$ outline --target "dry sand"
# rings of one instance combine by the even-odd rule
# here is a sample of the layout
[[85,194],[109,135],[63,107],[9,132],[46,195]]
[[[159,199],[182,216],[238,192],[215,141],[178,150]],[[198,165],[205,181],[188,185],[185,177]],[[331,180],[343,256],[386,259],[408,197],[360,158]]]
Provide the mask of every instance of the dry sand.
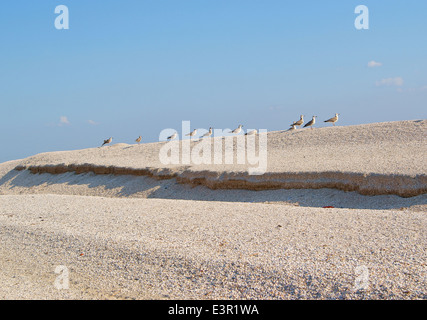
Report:
[[[312,130],[308,129],[303,129],[290,132],[268,132],[268,173],[297,172],[343,172],[414,175],[427,173],[427,164],[425,160],[427,143],[427,120],[380,123],[343,127],[325,127]],[[249,165],[226,164],[212,165],[195,164],[183,165],[164,165],[159,160],[159,152],[165,143],[136,144],[132,145],[117,143],[107,147],[61,152],[55,152],[40,154],[23,160],[19,163],[24,166],[33,166],[63,164],[85,164],[137,168],[168,168],[178,171],[184,170],[221,172],[233,172],[246,171]],[[192,148],[200,142],[191,142]],[[225,155],[225,145],[223,145],[223,158]],[[233,143],[235,150],[237,140]],[[214,138],[209,141],[223,138]]]
[[[231,158],[234,164],[227,164],[227,143],[222,138],[206,139],[207,147],[212,155],[206,159],[212,164],[181,163],[165,165],[158,159],[166,143],[156,143],[141,145],[128,145],[120,143],[109,147],[42,154],[20,161],[16,168],[29,169],[34,173],[67,173],[65,172],[147,176],[163,179],[176,178],[178,182],[195,185],[204,185],[212,189],[239,189],[258,190],[281,189],[308,189],[331,188],[346,191],[354,191],[366,195],[376,195],[391,194],[407,197],[415,196],[427,193],[427,169],[426,152],[427,120],[418,120],[345,127],[323,128],[312,130],[297,130],[293,132],[275,132],[247,137],[234,137]],[[237,147],[238,142],[242,142],[245,147],[245,138],[248,146],[266,141],[266,158],[258,149],[254,159],[246,158],[244,164],[238,164]],[[187,142],[191,157],[197,154],[194,150],[200,150],[203,142]],[[220,152],[220,164],[214,164],[215,152],[218,143]],[[248,175],[249,170],[261,171],[262,175]],[[186,147],[185,143],[177,141],[171,144]],[[250,164],[248,160],[257,160],[258,155],[262,161]]]
[[[329,299],[426,299],[426,215],[427,209],[426,180],[427,120],[315,129],[268,133],[268,171],[256,179],[246,174],[246,165],[162,165],[157,158],[163,143],[139,145],[118,144],[102,148],[41,154],[26,159],[0,163],[0,299]],[[54,285],[56,277],[55,268],[61,265],[68,267],[70,280],[69,289],[58,290]],[[292,188],[289,179],[306,179],[314,176],[318,177],[308,184]],[[93,168],[120,170],[116,175],[97,172]],[[330,188],[321,188],[327,176]],[[280,183],[272,190],[268,187],[276,181]],[[129,175],[141,169],[145,174]],[[158,180],[159,173],[168,179]]]

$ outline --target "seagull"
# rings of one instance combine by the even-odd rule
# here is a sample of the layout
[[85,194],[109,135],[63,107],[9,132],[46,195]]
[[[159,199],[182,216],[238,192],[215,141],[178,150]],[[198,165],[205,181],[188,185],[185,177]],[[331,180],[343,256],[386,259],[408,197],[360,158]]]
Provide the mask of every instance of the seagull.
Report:
[[177,136],[177,132],[175,132],[175,133],[167,138],[167,140],[172,140],[176,138]]
[[236,134],[240,133],[241,129],[242,129],[243,125],[239,125],[238,128],[237,128],[234,130],[229,132],[229,133],[233,133]]
[[315,118],[318,116],[313,116],[311,121],[310,121],[305,125],[303,126],[306,127],[311,127],[312,130],[314,128],[312,127],[315,123]]
[[304,116],[305,115],[301,115],[300,118],[301,119],[295,122],[294,121],[292,125],[289,126],[301,126],[304,122],[303,118]]
[[253,130],[244,134],[247,136],[250,135],[256,135],[257,134],[257,130]]
[[292,127],[285,131],[291,131],[296,130],[296,125],[294,124],[290,126]]
[[101,147],[105,145],[106,144],[108,144],[112,142],[113,138],[112,137],[108,138],[110,139],[104,140],[104,142]]
[[190,136],[190,140],[191,138],[191,137],[195,136],[197,132],[197,129],[194,129],[193,131],[186,135],[186,136]]
[[325,122],[332,122],[333,124],[333,126],[335,126],[335,122],[339,121],[338,120],[339,113],[338,115],[336,112],[335,117],[329,119],[324,121]]
[[140,135],[135,141],[139,144],[141,142],[142,138]]
[[211,126],[209,129],[209,132],[205,133],[202,137],[202,138],[206,137],[210,137],[211,136],[213,132],[213,128]]

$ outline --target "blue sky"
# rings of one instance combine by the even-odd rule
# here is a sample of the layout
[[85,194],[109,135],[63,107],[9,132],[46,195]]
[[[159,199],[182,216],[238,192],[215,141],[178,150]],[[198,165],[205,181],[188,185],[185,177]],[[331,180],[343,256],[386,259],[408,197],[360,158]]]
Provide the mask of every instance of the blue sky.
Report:
[[[284,130],[303,113],[308,120],[314,114],[322,121],[340,112],[340,125],[427,118],[427,32],[427,1],[374,1],[196,0],[134,0],[109,1],[59,0],[27,1],[17,0],[0,3],[0,140],[2,144],[0,162],[21,158],[42,152],[98,147],[107,137],[113,136],[116,142],[132,143],[141,134],[145,143],[158,141],[160,132],[167,128],[181,129],[181,121],[191,121],[192,128],[233,128],[241,123],[247,128]],[[358,30],[354,27],[355,7],[361,4],[369,8],[369,30]],[[69,10],[70,30],[57,30],[54,25],[57,5],[66,5]]]

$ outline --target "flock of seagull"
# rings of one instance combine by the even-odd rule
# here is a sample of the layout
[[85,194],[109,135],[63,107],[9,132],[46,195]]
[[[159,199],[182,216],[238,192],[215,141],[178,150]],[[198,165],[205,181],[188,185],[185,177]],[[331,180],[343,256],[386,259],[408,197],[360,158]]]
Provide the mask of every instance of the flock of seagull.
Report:
[[[301,127],[304,123],[304,115],[301,115],[299,120],[292,123],[287,131],[292,131],[297,129],[297,127]],[[317,116],[313,116],[311,120],[302,127],[311,127],[312,130]],[[328,122],[333,123],[333,127],[338,120],[339,114],[336,113],[334,117],[333,117],[323,122]],[[239,125],[237,128],[229,132],[233,134],[238,134],[242,131],[243,125]],[[214,128],[210,127],[208,132],[204,134],[201,138],[204,138],[212,136]],[[185,135],[190,137],[190,139],[197,134],[197,129],[193,129],[195,130]],[[178,136],[177,132],[176,132],[167,138],[168,141],[173,140]],[[109,139],[105,140],[101,147],[112,142],[113,138],[111,136]],[[246,135],[253,135],[257,134],[257,130],[253,130],[251,131],[244,134]],[[140,144],[142,137],[140,136],[134,141]]]
[[[300,127],[304,122],[304,115],[301,115],[299,120],[295,122],[294,121],[292,125],[291,123],[291,127],[288,131],[297,129],[296,128],[296,127]],[[303,126],[306,127],[311,127],[312,130],[315,123],[315,120],[317,117],[318,116],[313,116],[311,121],[310,121]],[[325,122],[329,122],[333,123],[333,126],[335,126],[335,124],[338,120],[338,118],[339,114],[335,114],[335,116],[329,119],[324,121]]]

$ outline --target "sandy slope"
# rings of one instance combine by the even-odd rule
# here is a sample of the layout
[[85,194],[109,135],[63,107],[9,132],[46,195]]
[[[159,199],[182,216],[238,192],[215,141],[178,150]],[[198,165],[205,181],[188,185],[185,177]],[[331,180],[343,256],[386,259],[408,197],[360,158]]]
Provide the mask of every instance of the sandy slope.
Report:
[[[73,298],[85,299],[108,298],[236,299],[371,298],[426,298],[426,216],[424,212],[305,208],[286,205],[150,199],[116,199],[96,197],[45,195],[23,195],[19,196],[0,196],[2,207],[0,216],[1,240],[0,252],[1,278],[0,298]],[[54,270],[59,264],[69,268],[70,286],[68,290],[58,290],[53,286],[56,276]],[[358,267],[366,268],[367,281],[365,289],[354,292],[356,281],[360,276]]]
[[[346,191],[355,191],[364,195],[395,195],[411,197],[427,193],[427,171],[426,152],[427,120],[418,120],[355,126],[301,130],[293,132],[274,132],[251,137],[244,137],[204,139],[200,142],[181,141],[140,145],[132,145],[117,144],[109,147],[63,152],[56,152],[37,155],[20,161],[16,168],[22,170],[28,169],[33,173],[44,173],[61,174],[69,172],[81,174],[86,173],[143,176],[153,177],[157,179],[169,179],[176,178],[177,182],[193,185],[203,185],[211,189],[236,189],[259,190],[286,189],[311,189],[328,188]],[[175,149],[178,155],[176,164],[163,164],[168,158],[164,149]],[[253,153],[248,151],[250,145],[259,146]],[[210,164],[196,164],[203,160]],[[235,144],[229,148],[228,142]],[[260,174],[253,175],[253,170]]]
[[[427,173],[427,164],[425,160],[427,143],[427,120],[379,123],[342,127],[325,127],[312,130],[308,129],[297,130],[293,132],[268,132],[268,163],[267,172],[315,172],[328,171],[414,175]],[[24,165],[81,164],[89,163],[99,165],[139,168],[165,168],[186,169],[190,168],[194,171],[208,170],[217,172],[246,170],[250,167],[257,166],[248,164],[238,165],[235,158],[233,165],[227,165],[224,158],[221,164],[214,164],[164,165],[159,160],[159,152],[165,143],[155,143],[136,145],[117,143],[107,147],[61,152],[55,152],[36,155],[23,160],[20,164]],[[225,142],[222,142],[223,158],[225,155]],[[199,142],[191,142],[193,149]],[[221,138],[214,138],[207,141],[223,140]],[[234,143],[234,150],[236,154],[236,137]],[[215,150],[213,141],[211,150]]]
[[[164,165],[159,162],[159,151],[165,143],[134,145],[117,144],[109,147],[41,154],[25,159],[0,164],[0,298],[15,299],[111,299],[115,298],[162,299],[198,299],[257,298],[262,299],[345,298],[426,299],[426,232],[427,182],[426,142],[427,120],[422,120],[285,132],[268,133],[268,165],[266,174],[256,177],[246,175],[248,165]],[[58,290],[52,285],[57,275],[53,272],[58,265],[65,265],[70,271],[70,289]],[[361,275],[358,266],[368,274],[367,288],[354,292],[355,284]],[[384,190],[385,195],[365,196],[363,190]],[[404,198],[397,195],[400,191],[410,195],[416,189],[419,195]],[[277,190],[268,190],[273,183],[279,183]],[[145,174],[129,176],[141,168]],[[297,190],[291,179],[300,179]],[[107,174],[109,170],[120,170],[120,174]],[[166,175],[166,179],[157,179],[156,174]],[[322,188],[326,181],[331,188]],[[351,190],[351,186],[359,186],[358,190]]]

